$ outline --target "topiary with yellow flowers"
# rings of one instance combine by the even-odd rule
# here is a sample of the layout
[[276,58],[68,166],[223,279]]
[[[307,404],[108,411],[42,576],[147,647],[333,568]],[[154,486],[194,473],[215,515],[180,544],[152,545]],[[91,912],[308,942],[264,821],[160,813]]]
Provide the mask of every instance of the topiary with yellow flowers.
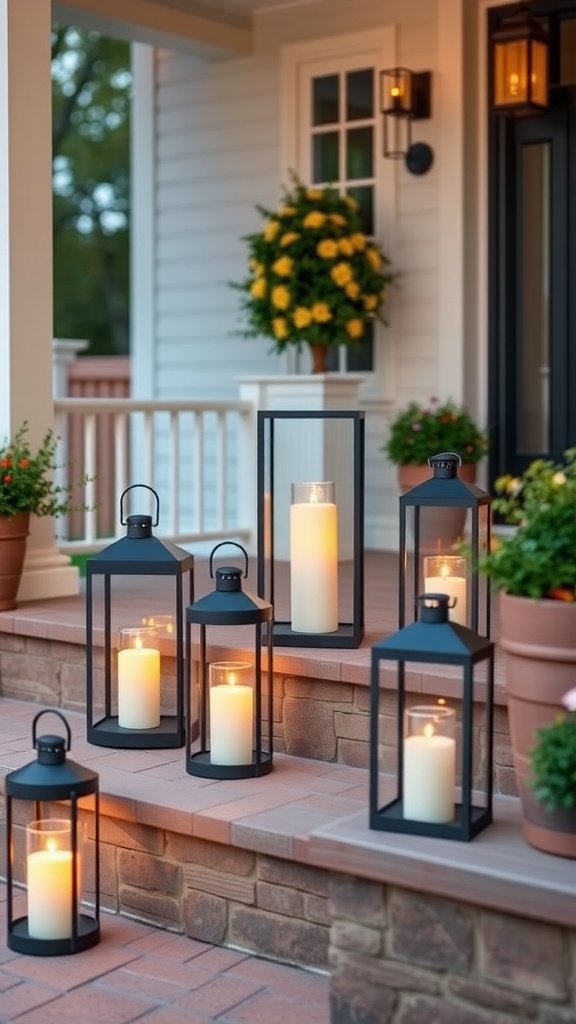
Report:
[[333,187],[308,187],[292,174],[292,187],[283,189],[282,203],[275,212],[257,204],[256,208],[265,221],[264,230],[246,236],[249,273],[243,281],[232,284],[242,292],[242,310],[248,325],[241,333],[246,337],[270,337],[277,351],[283,351],[289,344],[301,347],[303,343],[331,346],[360,344],[365,335],[367,323],[375,318],[385,323],[382,313],[388,286],[396,276],[388,270],[389,261],[377,244],[362,231],[358,207],[354,198],[341,194]]

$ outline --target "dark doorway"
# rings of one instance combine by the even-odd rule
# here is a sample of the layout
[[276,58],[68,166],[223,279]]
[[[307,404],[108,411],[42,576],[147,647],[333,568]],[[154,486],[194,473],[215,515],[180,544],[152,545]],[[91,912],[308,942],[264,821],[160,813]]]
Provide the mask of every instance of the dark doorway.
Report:
[[[576,89],[576,3],[539,4],[537,9],[547,8],[543,22],[549,30],[551,45],[551,102],[547,112],[527,117],[492,117],[490,137],[489,312],[489,401],[493,440],[490,457],[491,479],[505,472],[520,474],[535,456],[560,459],[565,449],[576,444]],[[491,33],[499,18],[517,6],[490,11]]]

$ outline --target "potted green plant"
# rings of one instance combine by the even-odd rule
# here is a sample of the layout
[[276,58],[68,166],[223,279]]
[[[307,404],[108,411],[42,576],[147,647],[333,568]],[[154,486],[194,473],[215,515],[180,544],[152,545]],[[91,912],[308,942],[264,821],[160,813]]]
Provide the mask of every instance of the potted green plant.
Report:
[[342,195],[333,186],[309,187],[292,174],[290,187],[284,187],[281,205],[275,211],[260,205],[256,207],[265,222],[262,230],[245,236],[249,271],[242,281],[231,284],[241,292],[241,309],[248,327],[239,333],[246,337],[266,337],[272,339],[275,351],[282,352],[289,346],[311,346],[314,372],[324,372],[328,348],[341,345],[359,345],[365,336],[368,323],[376,318],[385,323],[382,312],[388,287],[396,276],[388,270],[389,261],[375,241],[370,239],[362,229],[358,204],[352,196]]
[[572,819],[572,829],[557,829],[555,820],[545,804],[536,799],[532,786],[531,753],[540,731],[552,725],[563,706],[563,696],[573,688],[576,659],[576,447],[566,451],[562,463],[544,459],[534,459],[520,478],[507,474],[496,480],[493,506],[515,529],[511,534],[497,539],[492,550],[482,559],[479,569],[488,575],[499,594],[500,622],[500,645],[505,654],[506,685],[509,721],[517,784],[522,801],[525,836],[531,844],[546,851],[576,857],[576,817]]
[[538,730],[536,743],[530,752],[532,772],[531,784],[536,798],[542,802],[549,811],[562,811],[571,812],[576,815],[576,687],[563,696],[562,702],[566,710],[558,714],[552,723]]
[[[428,462],[430,457],[443,452],[454,452],[462,460],[458,475],[467,483],[474,483],[476,478],[476,465],[488,449],[488,436],[475,422],[469,411],[449,398],[443,401],[432,396],[427,405],[413,401],[398,411],[391,422],[386,442],[381,449],[392,463],[396,463],[399,489],[402,494],[417,486],[433,474]],[[465,524],[466,512],[458,509],[430,511],[421,532],[422,545],[426,548],[448,550],[461,538]]]
[[382,449],[390,460],[398,466],[426,466],[430,456],[443,452],[453,452],[459,455],[463,465],[475,466],[488,450],[488,435],[476,423],[466,407],[459,405],[449,398],[443,401],[432,396],[426,405],[413,401],[397,412],[390,425],[388,436]]
[[73,508],[73,491],[77,485],[64,486],[55,481],[57,439],[52,430],[47,431],[37,448],[33,449],[28,439],[28,423],[24,422],[11,439],[6,439],[0,448],[0,610],[8,610],[15,607],[18,588],[22,571],[29,528],[30,515],[58,517],[65,514]]

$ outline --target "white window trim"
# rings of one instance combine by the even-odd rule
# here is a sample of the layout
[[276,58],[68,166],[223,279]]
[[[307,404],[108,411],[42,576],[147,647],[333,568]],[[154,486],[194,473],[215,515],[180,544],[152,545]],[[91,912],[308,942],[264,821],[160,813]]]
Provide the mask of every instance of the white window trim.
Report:
[[[305,180],[309,174],[308,134],[301,131],[308,96],[304,94],[304,87],[311,73],[326,73],[336,60],[343,70],[362,65],[374,67],[377,79],[381,70],[396,65],[396,26],[388,25],[374,31],[328,37],[284,47],[282,51],[281,70],[281,123],[280,144],[281,180],[286,182],[290,168]],[[385,159],[382,155],[383,145],[381,115],[376,110],[375,157],[375,237],[394,265],[396,209],[396,161]],[[367,399],[381,397],[389,389],[392,369],[393,319],[387,317],[390,321],[388,328],[378,324],[375,331],[374,356],[374,371],[367,374],[361,388],[361,397]],[[289,352],[289,370],[294,371],[297,365],[297,353]]]

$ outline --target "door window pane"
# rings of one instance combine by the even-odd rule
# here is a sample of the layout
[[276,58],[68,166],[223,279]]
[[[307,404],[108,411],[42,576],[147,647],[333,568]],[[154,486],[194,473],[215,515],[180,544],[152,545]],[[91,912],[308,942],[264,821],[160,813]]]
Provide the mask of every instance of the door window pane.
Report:
[[312,138],[312,183],[334,182],[339,179],[339,133],[335,131],[315,134]]
[[576,18],[567,18],[560,21],[560,83],[563,85],[572,85],[576,84]]
[[374,236],[374,190],[372,186],[353,186],[346,190],[348,194],[356,200],[359,206],[359,211],[362,229],[364,233],[370,236]]
[[347,168],[346,173],[349,180],[373,178],[373,131],[372,127],[349,129],[346,134],[346,160]]
[[335,123],[339,121],[339,75],[330,75],[312,79],[312,125],[316,126]]
[[346,108],[346,120],[351,121],[372,118],[374,101],[373,69],[365,69],[357,71],[349,72],[346,77],[346,89],[347,93]]
[[550,228],[550,143],[536,143],[523,146],[521,166],[522,195],[520,212],[522,245],[521,266],[520,331],[518,360],[520,380],[518,414],[519,449],[527,453],[547,452],[549,448],[549,392],[550,336],[549,330]]

